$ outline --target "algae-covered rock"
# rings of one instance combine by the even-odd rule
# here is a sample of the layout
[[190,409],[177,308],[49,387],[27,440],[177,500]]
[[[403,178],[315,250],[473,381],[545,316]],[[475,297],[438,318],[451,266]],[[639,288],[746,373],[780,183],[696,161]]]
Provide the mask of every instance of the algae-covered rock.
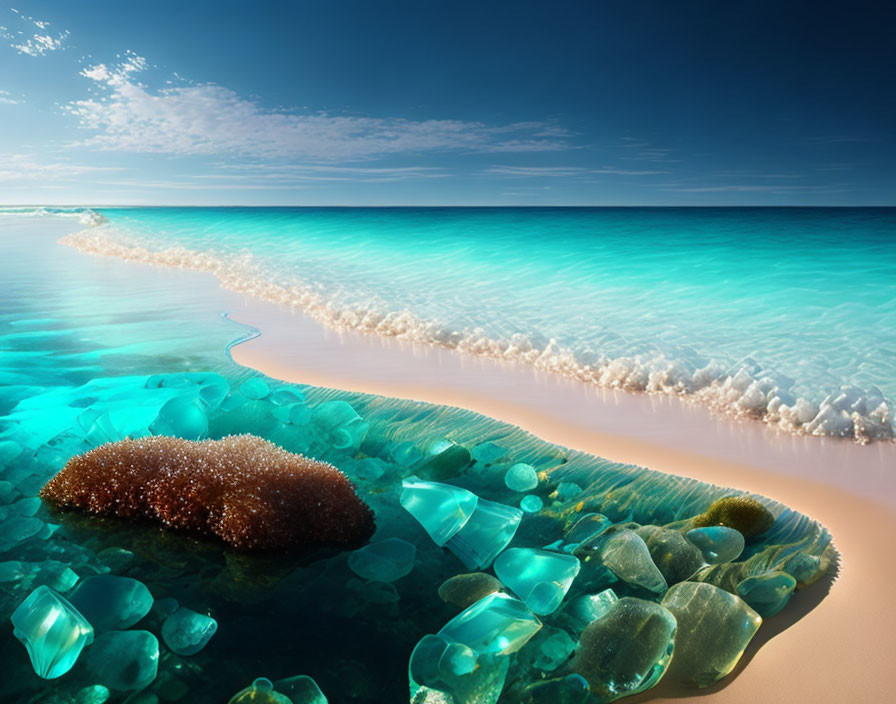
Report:
[[266,678],[258,678],[253,681],[251,685],[237,693],[229,700],[228,704],[293,704],[290,699],[274,690],[273,682]]
[[763,533],[771,528],[774,523],[774,516],[763,504],[756,499],[745,496],[729,496],[714,501],[708,509],[693,520],[693,526],[697,528],[701,527],[721,525],[738,530],[746,539]]
[[703,556],[699,548],[685,538],[680,532],[652,525],[638,527],[635,531],[645,542],[654,562],[669,585],[686,580],[704,564]]
[[711,685],[729,673],[735,666],[762,622],[761,616],[739,597],[708,583],[682,582],[671,587],[661,602],[675,617],[679,627],[675,639],[675,654],[668,675],[673,680],[704,687]]
[[499,591],[503,586],[501,582],[492,575],[482,572],[475,572],[456,575],[448,579],[438,588],[438,595],[445,602],[464,609],[491,593]]
[[617,601],[608,612],[587,626],[580,637],[579,646],[570,667],[588,681],[592,694],[598,701],[607,702],[648,689],[657,683],[665,673],[672,658],[676,626],[676,619],[670,611],[654,602],[626,597]]

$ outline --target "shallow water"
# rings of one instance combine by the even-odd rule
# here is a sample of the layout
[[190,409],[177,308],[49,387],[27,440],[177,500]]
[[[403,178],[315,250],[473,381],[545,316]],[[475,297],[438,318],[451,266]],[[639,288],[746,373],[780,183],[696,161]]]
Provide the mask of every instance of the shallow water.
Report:
[[[271,395],[246,390],[245,381],[261,376],[236,367],[225,353],[229,343],[253,332],[224,319],[215,290],[205,285],[191,286],[183,277],[77,253],[53,243],[74,224],[67,220],[0,218],[0,268],[5,285],[0,333],[5,379],[0,395],[0,486],[4,503],[0,611],[4,622],[30,591],[44,582],[65,593],[90,576],[109,573],[139,578],[157,600],[168,598],[218,619],[219,631],[200,654],[181,658],[162,646],[158,676],[147,690],[163,701],[222,702],[260,675],[276,680],[302,674],[312,675],[332,702],[407,701],[407,662],[414,645],[423,635],[437,631],[455,613],[435,595],[444,579],[467,570],[452,553],[438,548],[398,503],[401,481],[449,442],[468,447],[483,459],[452,481],[489,500],[516,506],[522,495],[505,487],[504,472],[520,461],[546,473],[536,492],[546,508],[524,517],[512,546],[537,547],[553,542],[580,512],[599,511],[615,522],[668,523],[694,516],[729,490],[609,461],[546,443],[516,428],[461,409],[264,380]],[[200,437],[252,432],[336,465],[357,483],[360,495],[376,511],[378,540],[397,536],[417,547],[415,569],[391,588],[361,583],[349,569],[346,554],[319,553],[302,557],[245,558],[203,539],[161,532],[155,528],[33,507],[28,500],[73,455],[105,442],[155,432]],[[830,537],[821,525],[772,501],[764,500],[777,519],[772,531],[751,545],[743,557],[745,574],[760,574],[802,554],[819,571],[830,557]],[[77,691],[96,682],[83,658],[58,680],[42,681],[32,671],[24,650],[7,625],[0,637],[0,657],[5,675],[0,698],[12,701],[73,701]],[[325,403],[347,401],[361,417],[364,431],[347,446],[309,420]],[[506,688],[517,691],[538,674],[514,658]],[[160,633],[161,615],[152,613],[134,627]],[[185,416],[167,404],[185,399],[202,414]],[[292,389],[288,422],[282,412],[282,389]],[[226,397],[201,392],[208,383],[226,391]],[[618,584],[619,595],[644,593]],[[500,447],[485,460],[486,442]]]
[[875,439],[892,437],[896,374],[896,209],[756,208],[669,209],[605,208],[349,208],[131,208],[97,210],[107,222],[65,241],[87,251],[214,272],[230,288],[299,307],[331,325],[457,348],[475,354],[520,360],[603,386],[687,395],[728,414],[757,417],[791,432]]

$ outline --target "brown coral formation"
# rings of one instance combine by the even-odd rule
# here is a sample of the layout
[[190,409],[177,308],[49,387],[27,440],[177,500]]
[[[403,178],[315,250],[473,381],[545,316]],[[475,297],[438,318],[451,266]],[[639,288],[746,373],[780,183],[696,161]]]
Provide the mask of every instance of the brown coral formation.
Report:
[[367,540],[374,532],[374,515],[368,506],[359,498],[347,477],[334,466],[289,452],[257,436],[241,435],[215,440],[191,441],[170,437],[149,437],[110,443],[73,458],[41,489],[40,497],[62,508],[77,508],[93,514],[138,520],[147,518],[173,529],[215,536],[242,551],[262,551],[323,546],[354,546]]

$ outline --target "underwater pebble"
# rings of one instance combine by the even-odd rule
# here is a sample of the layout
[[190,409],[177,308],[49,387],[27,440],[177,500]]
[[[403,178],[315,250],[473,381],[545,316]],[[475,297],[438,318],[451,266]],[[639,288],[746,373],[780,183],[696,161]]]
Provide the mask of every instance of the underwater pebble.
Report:
[[294,704],[291,700],[284,695],[275,691],[273,684],[269,679],[261,677],[254,680],[250,686],[242,690],[236,694],[229,700],[228,704]]
[[509,489],[519,492],[526,492],[535,489],[538,485],[538,476],[535,470],[531,465],[523,463],[518,463],[511,466],[507,471],[504,478],[505,484]]
[[260,400],[266,398],[270,393],[270,389],[267,383],[260,378],[252,378],[240,385],[239,390],[242,395],[251,400]]
[[84,579],[69,596],[72,603],[87,619],[97,631],[126,629],[140,621],[152,608],[153,598],[146,586],[137,580],[127,577],[108,575],[101,575]]
[[543,508],[543,502],[541,498],[535,495],[527,495],[522,498],[520,502],[520,506],[526,513],[536,513]]
[[685,537],[700,550],[706,562],[711,565],[720,564],[735,560],[741,555],[745,546],[744,536],[738,530],[724,526],[708,526],[694,529],[687,532]]
[[351,553],[348,560],[349,567],[359,576],[367,580],[383,582],[392,582],[405,576],[413,570],[416,553],[416,548],[413,544],[398,538],[391,538],[369,544]]
[[474,572],[454,576],[445,581],[438,589],[438,595],[445,602],[462,608],[466,608],[487,595],[500,590],[503,586],[501,582],[492,575],[482,572]]
[[149,685],[157,676],[159,657],[159,648],[158,641],[154,635],[146,631],[133,630],[131,631],[110,631],[99,636],[89,650],[87,660],[88,670],[104,685],[113,690],[126,691],[140,690]]
[[202,650],[217,630],[217,621],[211,617],[182,607],[166,618],[162,626],[161,633],[164,642],[172,651],[179,655],[186,656],[192,655]]

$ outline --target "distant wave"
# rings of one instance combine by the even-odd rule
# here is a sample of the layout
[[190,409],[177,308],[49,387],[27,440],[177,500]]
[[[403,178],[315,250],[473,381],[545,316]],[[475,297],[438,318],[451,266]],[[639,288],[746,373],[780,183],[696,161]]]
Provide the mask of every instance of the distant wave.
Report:
[[712,361],[699,369],[684,360],[638,356],[580,360],[573,349],[558,344],[554,339],[540,344],[519,333],[503,340],[490,337],[480,330],[452,330],[436,320],[424,320],[407,310],[383,312],[372,305],[347,304],[321,292],[305,281],[285,285],[269,280],[250,253],[225,255],[212,251],[201,252],[178,246],[152,250],[128,240],[110,226],[88,229],[62,238],[61,243],[87,253],[164,266],[213,273],[225,288],[276,304],[294,306],[328,326],[449,348],[484,357],[515,361],[601,387],[677,396],[703,404],[730,417],[758,419],[780,430],[799,435],[846,437],[862,442],[894,439],[893,406],[879,389],[844,386],[817,404],[791,392],[793,382],[762,369],[753,359],[743,360],[731,368]]
[[93,227],[106,223],[106,218],[90,208],[80,207],[0,207],[0,216],[37,217],[48,216],[77,218],[81,224]]

